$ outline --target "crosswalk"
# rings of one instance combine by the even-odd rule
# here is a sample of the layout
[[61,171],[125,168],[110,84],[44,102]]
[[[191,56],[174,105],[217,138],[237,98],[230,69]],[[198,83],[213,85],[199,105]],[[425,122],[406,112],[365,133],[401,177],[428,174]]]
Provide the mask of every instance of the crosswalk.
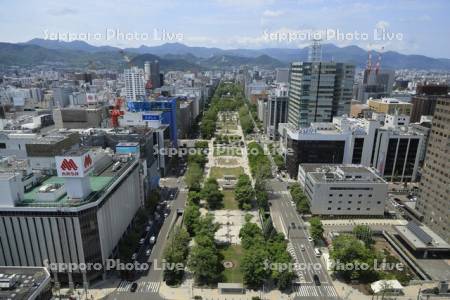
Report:
[[310,297],[324,297],[322,296],[331,297],[338,297],[336,291],[333,286],[326,285],[318,286],[300,286],[302,285],[295,287],[295,296],[305,297],[309,296]]
[[[155,293],[159,292],[160,282],[147,282],[143,281],[145,282],[138,282],[138,286],[135,292],[138,293]],[[129,292],[132,284],[134,282],[125,281],[121,281],[117,289],[118,292]]]
[[305,277],[303,272],[301,269],[299,264],[298,263],[299,261],[296,253],[291,243],[288,243],[287,248],[288,253],[289,253],[296,263],[294,266],[294,270],[299,280],[299,283],[306,283]]

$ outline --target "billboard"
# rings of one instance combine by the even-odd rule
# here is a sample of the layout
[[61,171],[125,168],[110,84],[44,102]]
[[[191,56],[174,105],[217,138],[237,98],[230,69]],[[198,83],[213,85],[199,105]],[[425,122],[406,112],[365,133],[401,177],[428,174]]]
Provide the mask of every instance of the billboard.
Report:
[[142,120],[145,121],[160,121],[161,116],[159,115],[161,114],[143,114],[142,116]]
[[86,177],[93,165],[92,156],[90,152],[83,153],[85,154],[74,156],[59,156],[55,157],[57,172],[59,177]]

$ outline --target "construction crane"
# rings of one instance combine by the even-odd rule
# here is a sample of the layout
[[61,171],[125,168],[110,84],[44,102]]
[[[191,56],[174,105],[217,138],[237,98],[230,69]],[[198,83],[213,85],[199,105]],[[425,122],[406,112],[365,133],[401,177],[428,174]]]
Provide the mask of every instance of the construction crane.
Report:
[[384,49],[384,48],[383,46],[378,54],[378,59],[376,65],[376,73],[378,76],[381,66],[381,54]]
[[123,100],[122,98],[118,97],[117,99],[116,97],[115,103],[112,110],[110,110],[111,121],[111,125],[114,129],[115,128],[119,127],[119,120],[118,122],[119,117],[124,115],[124,112],[120,109],[122,108]]

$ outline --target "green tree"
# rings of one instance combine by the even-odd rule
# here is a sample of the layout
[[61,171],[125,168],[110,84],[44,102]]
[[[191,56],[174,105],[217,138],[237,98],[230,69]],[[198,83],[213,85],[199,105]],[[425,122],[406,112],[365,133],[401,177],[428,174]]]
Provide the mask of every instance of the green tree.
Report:
[[[333,247],[330,252],[330,256],[333,260],[335,262],[333,267],[335,274],[348,281],[353,280],[359,280],[362,282],[372,282],[378,280],[379,276],[374,267],[374,260],[376,257],[375,252],[367,248],[364,243],[356,238],[355,236],[347,234],[343,234],[333,239]],[[359,267],[357,269],[356,266],[362,266],[367,263],[368,269]],[[347,264],[353,266],[353,268],[343,267]]]
[[196,204],[192,204],[187,206],[184,212],[184,216],[183,221],[187,231],[192,237],[195,233],[195,230],[197,227],[199,223],[201,214],[200,213],[199,208]]
[[216,179],[214,178],[209,178],[204,185],[202,191],[201,190],[202,197],[207,201],[209,209],[217,209],[222,207],[223,205],[223,193],[219,190],[219,186]]
[[[186,265],[187,258],[188,254],[188,247],[190,239],[188,232],[182,228],[175,228],[174,234],[165,248],[163,256],[167,263],[173,266],[177,264]],[[178,268],[166,268],[164,271],[164,279],[168,285],[175,285],[180,283],[183,277],[184,269]]]
[[196,163],[190,163],[188,167],[188,169],[185,176],[185,181],[189,189],[196,190],[200,190],[200,183],[202,179],[203,175],[203,171],[201,167]]
[[324,230],[320,218],[316,217],[314,217],[310,219],[310,234],[314,241],[316,242],[322,239]]
[[241,264],[241,268],[243,275],[244,282],[248,287],[256,289],[261,287],[265,280],[269,279],[270,273],[270,268],[267,268],[267,264],[268,254],[264,247],[258,246],[252,248],[245,251],[242,260]]
[[373,244],[373,233],[370,227],[366,225],[358,225],[353,228],[353,233],[356,237],[357,238],[362,241],[367,245],[365,246],[371,246],[369,245]]
[[188,196],[188,203],[193,203],[191,204],[199,205],[201,198],[201,193],[197,191],[189,191]]
[[251,201],[254,199],[255,195],[250,179],[247,174],[246,176],[245,174],[239,176],[237,183],[235,187],[235,192],[234,190],[236,200],[238,201],[239,207],[239,208],[243,209],[245,207],[250,207],[251,209]]

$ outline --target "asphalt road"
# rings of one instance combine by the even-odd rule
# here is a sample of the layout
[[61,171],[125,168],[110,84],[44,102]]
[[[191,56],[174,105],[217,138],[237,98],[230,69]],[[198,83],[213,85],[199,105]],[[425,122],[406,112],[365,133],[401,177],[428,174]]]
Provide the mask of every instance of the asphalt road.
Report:
[[139,278],[134,281],[138,284],[136,292],[131,292],[130,289],[133,282],[123,281],[120,282],[115,292],[110,294],[106,299],[117,300],[148,299],[162,300],[158,293],[160,285],[163,279],[162,261],[164,248],[165,248],[169,233],[173,224],[175,223],[177,216],[176,212],[178,208],[184,208],[187,198],[187,191],[185,190],[183,180],[179,183],[177,182],[177,178],[170,177],[165,179],[160,185],[168,187],[178,187],[179,191],[175,199],[167,201],[170,206],[170,213],[164,222],[159,233],[155,244],[153,247],[150,257],[143,255],[141,256],[139,261],[151,263],[150,269],[144,273],[140,274]]
[[[269,180],[268,187],[271,191],[269,200],[271,204],[270,210],[272,219],[276,223],[281,224],[281,229],[288,237],[289,241],[288,250],[295,261],[297,270],[295,271],[298,277],[298,284],[295,285],[295,299],[338,299],[336,291],[332,285],[331,280],[321,259],[315,256],[313,243],[308,241],[308,231],[304,222],[296,211],[295,207],[291,205],[291,197],[287,189],[287,183],[276,180]],[[313,278],[314,274],[318,276],[320,280],[320,286],[316,285]],[[302,244],[304,248],[302,251]]]

